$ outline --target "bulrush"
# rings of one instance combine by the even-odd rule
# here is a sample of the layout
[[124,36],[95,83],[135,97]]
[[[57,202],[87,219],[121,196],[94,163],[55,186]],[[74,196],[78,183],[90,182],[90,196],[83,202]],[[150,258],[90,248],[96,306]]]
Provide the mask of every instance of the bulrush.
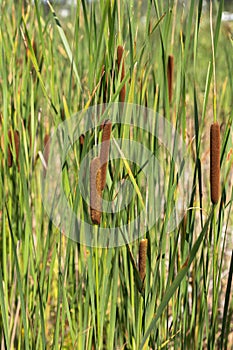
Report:
[[102,140],[100,152],[100,161],[102,165],[101,168],[101,190],[103,190],[105,186],[106,182],[107,165],[109,156],[110,142],[111,132],[112,128],[112,124],[110,120],[106,120],[104,123],[103,128]]
[[[44,137],[44,159],[46,163],[46,167],[48,164],[49,157],[50,147],[50,138],[48,134],[47,133]],[[44,176],[46,176],[46,168],[44,168]]]
[[210,132],[210,178],[211,196],[211,200],[214,205],[218,202],[220,194],[220,127],[217,121],[211,125]]
[[100,159],[101,158],[97,157],[91,161],[90,168],[90,203],[91,219],[94,224],[100,225],[102,209],[101,185],[101,166]]
[[168,86],[169,99],[169,103],[173,102],[172,101],[173,91],[173,82],[174,66],[174,57],[173,55],[169,55],[168,58],[167,72]]
[[[13,158],[12,149],[14,149],[12,139],[12,133],[10,129],[8,132],[9,145],[8,143],[8,166],[9,168],[12,167],[13,162]],[[19,158],[20,140],[20,136],[18,131],[14,131],[13,133],[14,141],[16,156],[16,162],[18,166],[18,171],[20,167],[19,164]]]
[[147,249],[148,241],[147,239],[143,239],[140,241],[139,250],[139,271],[140,277],[142,281],[143,282],[145,278],[146,274],[146,267]]
[[[118,46],[117,51],[117,57],[118,67],[118,71],[120,71],[120,66],[121,68],[121,82],[124,79],[125,75],[124,59],[121,57],[123,57],[124,49],[122,46]],[[120,92],[120,96],[119,98],[120,102],[124,102],[125,101],[126,89],[125,84],[124,84]]]

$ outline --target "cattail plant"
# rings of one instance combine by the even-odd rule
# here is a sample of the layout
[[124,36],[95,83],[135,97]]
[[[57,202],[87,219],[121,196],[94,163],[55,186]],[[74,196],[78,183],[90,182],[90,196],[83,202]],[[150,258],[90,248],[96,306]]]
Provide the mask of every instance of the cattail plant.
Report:
[[211,200],[214,205],[218,202],[220,194],[220,127],[217,121],[211,125],[210,132],[210,178],[211,196]]
[[110,120],[106,120],[108,121],[105,121],[103,126],[102,141],[100,152],[100,161],[102,165],[101,168],[101,190],[103,190],[105,186],[106,182],[107,165],[109,156],[110,142],[111,132],[112,128],[112,124]]
[[[120,66],[121,68],[121,82],[124,79],[125,75],[124,59],[123,58],[124,48],[122,46],[118,46],[117,51],[117,57],[118,67],[118,71],[120,71]],[[119,98],[120,102],[124,102],[125,101],[126,89],[125,84],[124,84],[120,92],[120,94]]]
[[94,224],[100,225],[102,210],[101,183],[102,185],[101,178],[101,164],[100,159],[101,158],[97,157],[91,161],[90,168],[90,203],[91,219]]
[[[12,152],[13,146],[12,133],[10,129],[8,132],[9,145],[8,143],[8,166],[9,168],[12,167],[13,161],[13,156]],[[18,131],[14,131],[13,134],[15,148],[16,156],[16,162],[18,166],[18,171],[19,169],[19,156],[20,142],[20,138],[19,133]]]
[[147,239],[143,239],[140,241],[139,250],[139,271],[140,277],[142,281],[143,282],[145,278],[146,274],[146,267],[147,249],[148,241]]
[[174,57],[173,55],[169,55],[168,58],[167,72],[168,86],[169,99],[169,103],[173,102],[172,101],[173,91],[172,85],[173,87],[173,82],[174,66]]

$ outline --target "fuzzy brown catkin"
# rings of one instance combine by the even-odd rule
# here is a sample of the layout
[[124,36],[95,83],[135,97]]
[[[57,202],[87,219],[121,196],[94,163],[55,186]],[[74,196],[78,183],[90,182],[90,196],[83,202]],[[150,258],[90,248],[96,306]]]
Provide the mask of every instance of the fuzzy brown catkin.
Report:
[[146,267],[147,249],[148,241],[147,239],[143,239],[140,241],[139,250],[139,272],[141,280],[144,281],[146,274]]
[[[119,45],[117,49],[117,57],[118,67],[118,71],[120,71],[120,66],[121,68],[121,82],[124,79],[125,75],[124,59],[123,58],[124,49],[123,47]],[[125,101],[126,89],[125,84],[124,84],[120,92],[120,94],[119,98],[120,102],[124,102]]]
[[110,143],[110,139],[111,135],[112,125],[111,121],[108,120],[104,123],[103,127],[102,140],[100,152],[100,161],[102,166],[101,167],[101,190],[103,190],[105,186],[106,182],[107,165],[109,156]]
[[173,55],[169,55],[168,58],[167,72],[168,86],[169,99],[169,103],[173,102],[172,101],[173,91],[173,82],[174,66],[174,57]]
[[90,166],[90,203],[91,219],[94,224],[100,225],[102,211],[102,207],[101,186],[101,166],[100,159],[99,157],[92,159]]
[[218,202],[220,194],[220,127],[217,121],[211,125],[210,132],[210,178],[211,196],[211,200],[214,205]]

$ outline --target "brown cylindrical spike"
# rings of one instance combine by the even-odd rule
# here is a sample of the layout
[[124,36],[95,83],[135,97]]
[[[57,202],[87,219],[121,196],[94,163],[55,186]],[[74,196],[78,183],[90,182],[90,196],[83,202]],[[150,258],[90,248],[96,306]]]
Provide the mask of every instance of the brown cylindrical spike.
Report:
[[146,274],[146,267],[147,249],[148,241],[147,239],[143,239],[140,241],[139,250],[139,271],[140,277],[142,281],[143,282],[145,278]]
[[100,158],[97,157],[92,160],[90,166],[90,203],[91,219],[94,224],[100,225],[102,211],[102,207],[101,186],[101,173]]
[[174,57],[173,55],[169,55],[168,60],[167,73],[168,85],[169,99],[169,103],[173,102],[172,101],[173,91],[173,83],[174,61]]
[[112,124],[110,120],[106,120],[103,127],[102,142],[100,152],[100,161],[102,165],[101,168],[101,190],[103,190],[105,186],[106,182],[106,178],[108,159],[109,157],[110,141],[112,126]]
[[[121,66],[121,82],[124,79],[125,75],[124,59],[123,58],[124,48],[122,46],[118,46],[117,51],[117,55],[118,69],[119,72],[120,68]],[[120,92],[120,94],[119,98],[120,102],[124,102],[125,101],[126,89],[125,84],[124,84]]]
[[219,203],[218,202],[220,194],[220,127],[217,121],[211,125],[210,132],[210,178],[211,196],[211,200],[213,204]]

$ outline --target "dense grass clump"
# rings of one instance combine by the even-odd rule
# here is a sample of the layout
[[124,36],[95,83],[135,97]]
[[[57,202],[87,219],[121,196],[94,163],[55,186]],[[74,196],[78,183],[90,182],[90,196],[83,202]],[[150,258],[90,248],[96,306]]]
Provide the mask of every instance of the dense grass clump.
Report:
[[[71,5],[68,17],[64,18],[60,7],[49,3],[45,6],[41,1],[8,0],[0,3],[0,205],[0,349],[76,349],[80,350],[143,349],[233,349],[233,299],[232,294],[233,256],[232,250],[233,148],[233,89],[232,22],[223,22],[224,1],[189,0],[182,7],[177,0],[130,1],[106,0],[92,1],[77,0],[76,5]],[[42,201],[43,187],[40,181],[49,177],[48,165],[53,146],[53,136],[60,123],[68,121],[79,111],[95,106],[102,123],[109,118],[107,106],[108,102],[122,102],[120,110],[124,114],[129,103],[147,107],[155,114],[151,131],[159,127],[158,114],[173,125],[184,144],[184,152],[189,156],[190,166],[184,177],[190,179],[189,202],[183,210],[185,216],[171,231],[168,226],[169,216],[179,201],[183,164],[175,164],[159,138],[134,125],[122,125],[109,121],[81,134],[69,150],[59,175],[54,171],[55,180],[61,175],[64,194],[68,206],[81,221],[75,233],[83,237],[88,235],[81,223],[86,221],[93,229],[97,244],[103,228],[121,227],[135,222],[136,241],[128,241],[127,232],[120,231],[126,245],[113,248],[90,247],[71,240],[54,225],[45,211]],[[147,163],[140,166],[123,155],[119,139],[141,143],[160,163],[154,188],[149,187],[144,173]],[[158,219],[152,228],[148,229],[147,219],[135,221],[145,209],[149,217],[160,210]],[[86,181],[88,185],[87,198],[81,195],[78,184]],[[93,158],[84,173],[81,165],[93,149]],[[110,159],[110,152],[117,146],[121,157]],[[171,147],[176,153],[177,141],[169,133]],[[146,125],[149,111],[145,110],[139,118]],[[132,148],[128,152],[139,158],[143,156]],[[120,210],[114,213],[110,210],[119,206]],[[53,201],[54,209],[60,203]]]

